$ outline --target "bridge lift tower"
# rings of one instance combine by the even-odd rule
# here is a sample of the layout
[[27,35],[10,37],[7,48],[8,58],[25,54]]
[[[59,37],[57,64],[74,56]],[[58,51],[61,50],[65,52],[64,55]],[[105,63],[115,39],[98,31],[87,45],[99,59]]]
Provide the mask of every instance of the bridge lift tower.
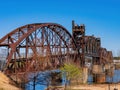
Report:
[[72,23],[72,34],[75,41],[78,49],[78,54],[79,52],[78,57],[80,57],[80,62],[81,66],[84,66],[85,62],[85,56],[84,53],[85,55],[84,50],[84,45],[85,47],[84,43],[85,29],[85,25],[84,24],[78,25],[77,26],[73,20]]

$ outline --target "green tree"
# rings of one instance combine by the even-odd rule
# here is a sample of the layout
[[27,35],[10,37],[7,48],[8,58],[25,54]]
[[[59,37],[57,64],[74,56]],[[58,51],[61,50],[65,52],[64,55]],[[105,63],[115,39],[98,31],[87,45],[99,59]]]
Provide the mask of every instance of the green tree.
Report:
[[72,63],[73,64],[69,63],[65,63],[64,66],[63,65],[60,69],[61,71],[66,73],[66,77],[68,81],[69,79],[71,85],[71,80],[76,80],[77,82],[78,78],[82,78],[82,68],[80,68],[76,65]]

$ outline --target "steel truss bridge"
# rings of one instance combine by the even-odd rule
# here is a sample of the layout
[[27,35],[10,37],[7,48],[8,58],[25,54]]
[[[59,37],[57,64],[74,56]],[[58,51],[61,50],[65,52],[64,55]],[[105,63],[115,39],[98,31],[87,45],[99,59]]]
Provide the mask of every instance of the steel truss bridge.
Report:
[[65,63],[73,62],[82,67],[85,66],[85,59],[86,61],[87,57],[91,57],[94,64],[103,64],[112,62],[112,52],[107,50],[106,48],[102,48],[100,38],[97,38],[93,36],[89,36],[85,35],[85,26],[83,25],[75,25],[74,21],[72,21],[72,34],[69,33],[67,29],[60,25],[55,23],[39,23],[29,24],[18,28],[12,31],[0,39],[0,48],[6,48],[7,52],[6,60],[6,64],[4,70],[5,73],[8,74],[17,74],[17,75],[22,73],[36,71],[40,71],[54,69],[58,68]]

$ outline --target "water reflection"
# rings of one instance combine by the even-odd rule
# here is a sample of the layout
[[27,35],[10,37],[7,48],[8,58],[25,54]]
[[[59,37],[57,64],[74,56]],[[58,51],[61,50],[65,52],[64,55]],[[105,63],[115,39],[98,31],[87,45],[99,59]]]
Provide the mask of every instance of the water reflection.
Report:
[[[120,76],[119,78],[120,72],[120,70],[114,70],[114,75],[112,77],[108,76],[106,76],[106,83],[116,83],[120,82]],[[94,76],[90,75],[88,77],[88,84],[92,84],[93,82],[93,77]]]
[[114,76],[112,77],[107,76],[106,81],[107,82],[117,83],[120,82],[120,76],[119,78],[120,72],[120,70],[114,70]]
[[[57,70],[52,70],[50,71],[41,72],[33,73],[29,74],[28,79],[29,77],[29,81],[26,85],[26,88],[24,89],[29,90],[46,90],[44,89],[48,87],[48,86],[53,84],[54,83],[50,81],[53,81],[51,80],[55,78],[52,77],[53,73],[56,73],[54,72],[58,73],[61,71]],[[62,84],[61,82],[60,85]],[[59,84],[58,82],[57,84]]]
[[[51,85],[51,80],[50,76],[51,72],[61,72],[58,70],[53,70],[51,71],[41,72],[36,74],[37,75],[39,76],[36,78],[36,79],[34,78],[35,74],[36,73],[30,75],[30,76],[29,79],[30,77],[30,82],[26,84],[26,90],[46,90],[44,89],[48,87],[47,86]],[[109,83],[116,83],[120,82],[120,76],[119,78],[120,72],[120,70],[114,70],[114,74],[113,77],[111,77],[107,76],[106,78],[106,82]],[[62,75],[62,80],[61,84],[58,85],[65,85],[65,83],[66,81],[67,83],[66,78],[65,76],[66,76],[64,72]],[[92,84],[93,82],[93,80],[92,75],[89,75],[88,78],[88,84]],[[35,84],[35,89],[33,89],[33,85]],[[36,80],[34,84],[34,80],[35,79],[35,80]]]

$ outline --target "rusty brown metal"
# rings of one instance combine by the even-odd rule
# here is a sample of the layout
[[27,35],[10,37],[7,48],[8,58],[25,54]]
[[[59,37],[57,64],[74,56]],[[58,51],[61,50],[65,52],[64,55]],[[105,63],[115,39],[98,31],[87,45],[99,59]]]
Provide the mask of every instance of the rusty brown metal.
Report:
[[0,40],[0,47],[6,47],[7,51],[6,66],[5,71],[7,74],[16,73],[21,73],[37,71],[41,71],[51,69],[55,69],[59,67],[65,63],[66,62],[71,62],[71,61],[75,62],[82,67],[86,65],[85,64],[86,57],[91,57],[93,61],[93,64],[104,64],[112,61],[113,56],[111,51],[107,51],[107,49],[101,47],[101,39],[94,36],[89,36],[85,35],[85,25],[76,25],[73,20],[72,22],[72,35],[69,33],[67,29],[66,29],[62,26],[58,24],[52,23],[41,23],[29,24],[18,28],[14,30],[2,38]]
[[37,23],[35,24],[31,24],[20,27],[11,32],[5,36],[1,39],[0,40],[0,45],[1,47],[8,46],[7,48],[9,52],[8,53],[6,64],[6,69],[10,74],[10,72],[12,73],[16,72],[18,73],[21,71],[25,72],[37,70],[43,70],[46,68],[50,68],[48,69],[54,68],[54,69],[61,65],[66,61],[74,60],[72,61],[74,61],[77,54],[77,50],[73,50],[73,47],[77,49],[76,46],[75,42],[70,33],[62,26],[58,24],[52,23]]
[[107,63],[112,62],[113,58],[112,53],[111,51],[107,51],[107,50],[106,48],[102,48],[101,46],[101,42],[100,38],[99,38],[92,36],[85,35],[85,27],[84,23],[83,25],[78,25],[73,22],[75,21],[72,21],[72,31],[73,37],[75,40],[75,42],[79,52],[78,52],[80,57],[78,57],[81,62],[80,66],[81,64],[81,66],[85,66],[85,61],[86,57],[91,57],[92,59],[93,64],[103,64]]

